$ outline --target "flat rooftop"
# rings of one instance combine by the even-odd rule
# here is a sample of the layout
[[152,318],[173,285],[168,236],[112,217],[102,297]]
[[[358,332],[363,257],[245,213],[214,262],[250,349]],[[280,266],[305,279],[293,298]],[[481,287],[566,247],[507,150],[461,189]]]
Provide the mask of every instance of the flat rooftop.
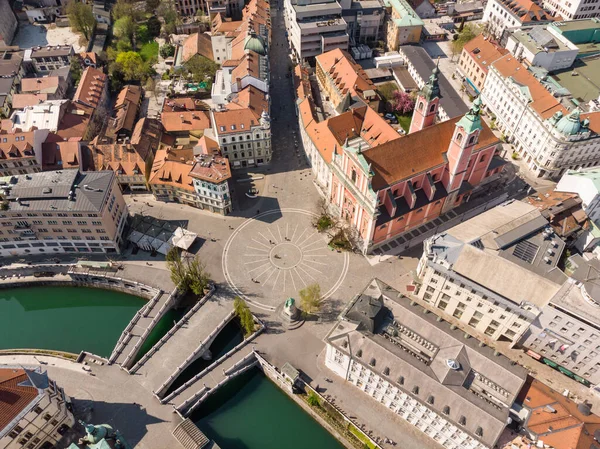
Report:
[[597,99],[600,95],[600,56],[592,56],[587,58],[577,59],[571,67],[565,70],[552,74],[551,77],[563,87],[567,89],[579,102],[587,102],[593,99]]
[[9,211],[51,211],[55,212],[66,211],[75,211],[96,212],[100,211],[110,190],[115,175],[113,171],[79,172],[76,168],[67,170],[49,171],[25,175],[9,176],[0,178],[0,192],[5,199],[9,201]]
[[549,53],[571,50],[571,48],[563,41],[564,37],[559,38],[553,35],[547,30],[545,25],[540,25],[529,28],[515,30],[512,34],[512,37],[534,54],[547,51]]
[[562,33],[575,31],[586,30],[594,28],[600,28],[600,21],[596,18],[591,18],[589,19],[584,19],[567,21],[559,22],[554,22],[553,26]]

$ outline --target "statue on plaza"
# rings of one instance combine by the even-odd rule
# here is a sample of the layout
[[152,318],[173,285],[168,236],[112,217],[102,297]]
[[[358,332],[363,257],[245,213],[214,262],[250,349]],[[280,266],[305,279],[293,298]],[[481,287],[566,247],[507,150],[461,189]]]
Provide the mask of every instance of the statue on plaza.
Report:
[[295,319],[298,313],[298,309],[295,305],[295,299],[291,297],[289,297],[286,301],[284,305],[284,309],[283,311],[286,316],[292,319]]

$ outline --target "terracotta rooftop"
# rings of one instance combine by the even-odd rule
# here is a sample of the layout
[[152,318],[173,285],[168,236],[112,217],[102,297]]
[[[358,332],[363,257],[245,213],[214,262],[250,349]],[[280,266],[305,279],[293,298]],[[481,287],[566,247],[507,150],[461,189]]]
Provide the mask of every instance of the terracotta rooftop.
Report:
[[166,132],[172,132],[191,131],[202,130],[210,128],[210,117],[206,111],[182,111],[178,112],[161,112],[161,121]]
[[135,146],[136,150],[144,160],[147,158],[150,153],[154,154],[158,147],[161,139],[163,128],[161,122],[156,119],[144,117],[139,120],[138,121],[135,126],[130,141],[130,143]]
[[55,93],[58,89],[60,84],[60,78],[57,76],[47,76],[49,77],[33,78],[23,78],[21,81],[21,89],[22,93],[42,93],[51,94]]
[[83,140],[88,130],[91,118],[91,115],[94,109],[85,105],[71,102],[68,109],[63,116],[55,135],[64,140]]
[[98,55],[94,52],[83,52],[78,55],[80,56],[82,60],[88,59],[92,64],[97,64],[98,61],[97,60]]
[[200,55],[214,61],[214,56],[212,50],[212,45],[210,36],[206,33],[196,33],[191,35],[184,41],[182,59],[185,63],[187,61],[196,55]]
[[522,200],[539,209],[543,216],[547,219],[557,235],[564,239],[579,230],[589,228],[588,218],[582,208],[582,201],[577,194],[564,192],[558,192],[553,190],[543,194],[542,193],[530,196]]
[[213,183],[220,183],[231,178],[231,173],[229,161],[227,158],[217,156],[203,155],[195,158],[195,163],[189,175],[194,178]]
[[111,170],[115,172],[119,175],[125,175],[132,176],[141,174],[146,175],[146,172],[149,167],[143,157],[138,153],[133,145],[129,144],[110,144],[102,145],[90,144],[90,148],[94,162],[96,171],[105,170]]
[[218,143],[214,140],[210,138],[205,135],[203,135],[199,140],[197,144],[194,148],[194,154],[216,155],[220,155],[220,149]]
[[317,56],[316,60],[322,69],[334,82],[337,88],[343,93],[350,93],[351,96],[362,96],[362,91],[374,89],[374,85],[370,79],[359,64],[357,64],[347,52],[340,49],[335,49]]
[[213,33],[221,33],[236,32],[242,23],[242,21],[233,21],[224,19],[221,13],[219,13],[214,16],[211,27]]
[[194,192],[193,181],[190,174],[193,164],[193,152],[190,150],[175,150],[171,148],[166,148],[157,151],[151,171],[149,182],[151,184],[159,184],[183,189]]
[[134,127],[142,95],[142,90],[140,86],[132,85],[126,85],[120,92],[117,98],[114,108],[114,117],[109,120],[107,131],[108,135],[116,135],[123,130],[132,132]]
[[0,429],[4,429],[14,419],[38,396],[38,389],[32,386],[26,386],[18,385],[28,381],[28,377],[26,373],[23,369],[13,369],[5,368],[0,370]]
[[517,401],[522,401],[523,406],[531,411],[525,425],[528,430],[537,436],[537,439],[543,441],[544,445],[548,445],[556,449],[590,449],[595,447],[596,442],[594,438],[595,432],[600,431],[600,417],[596,415],[583,413],[575,402],[535,379],[529,378],[522,390]]
[[517,16],[519,21],[523,24],[542,21],[550,21],[557,20],[548,13],[544,11],[542,7],[538,4],[530,0],[500,0],[501,5],[502,4]]
[[249,85],[233,96],[232,100],[226,105],[227,109],[232,110],[248,108],[253,112],[258,120],[263,111],[269,111],[269,102],[266,94],[252,85]]
[[29,106],[33,106],[45,101],[48,100],[48,94],[44,93],[36,94],[14,94],[12,100],[12,107],[15,109],[23,109]]
[[27,158],[31,159],[35,159],[35,155],[33,146],[34,142],[34,131],[27,132],[20,132],[10,133],[0,132],[0,160],[15,159]]
[[99,69],[91,67],[87,67],[84,71],[78,84],[76,92],[73,98],[73,101],[81,103],[90,106],[94,108],[98,107],[99,103],[107,81],[107,76]]
[[207,110],[207,104],[201,100],[198,100],[191,97],[180,97],[178,98],[165,98],[163,105],[162,113],[163,112],[194,111],[195,110]]
[[538,114],[543,119],[550,118],[553,114],[559,111],[566,115],[568,112],[552,94],[542,86],[538,80],[520,63],[512,55],[508,54],[493,62],[492,65],[505,78],[511,78],[520,84],[528,88],[532,101],[530,105]]
[[89,167],[83,167],[80,160],[79,150],[81,143],[74,141],[68,141],[64,142],[45,142],[42,146],[42,171],[53,170],[57,170],[73,168],[81,168],[81,170],[85,170]]
[[464,45],[463,50],[467,52],[476,64],[486,73],[489,69],[490,64],[508,53],[508,50],[495,45],[484,37],[483,34],[480,34]]
[[250,132],[251,128],[259,125],[259,120],[253,111],[247,107],[243,109],[238,109],[221,112],[214,112],[213,114],[217,131],[220,135],[231,133]]
[[247,76],[250,76],[258,79],[262,79],[260,71],[260,56],[254,52],[250,52],[242,57],[235,68],[232,70],[231,79],[233,83],[239,78],[240,80]]
[[[443,164],[446,162],[446,153],[454,131],[455,125],[462,117],[456,117],[447,121],[436,124],[400,138],[366,150],[362,152],[366,160],[371,166],[374,176],[372,182],[373,189],[377,191],[383,189],[400,181]],[[482,129],[478,143],[475,147],[475,151],[491,146],[500,142],[494,135],[487,125],[482,121]]]

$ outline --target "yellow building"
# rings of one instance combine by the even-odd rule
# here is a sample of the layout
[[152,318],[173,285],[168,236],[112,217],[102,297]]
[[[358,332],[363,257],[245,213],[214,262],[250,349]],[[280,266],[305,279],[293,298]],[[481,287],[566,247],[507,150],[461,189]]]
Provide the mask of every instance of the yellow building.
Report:
[[393,51],[397,50],[399,46],[407,44],[415,44],[419,43],[424,23],[419,17],[406,0],[386,0],[386,42],[388,50]]

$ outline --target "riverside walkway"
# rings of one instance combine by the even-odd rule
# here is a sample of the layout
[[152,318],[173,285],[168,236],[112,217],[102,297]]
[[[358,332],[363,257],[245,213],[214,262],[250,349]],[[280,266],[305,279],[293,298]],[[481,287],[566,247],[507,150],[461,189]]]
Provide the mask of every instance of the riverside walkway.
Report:
[[130,374],[136,375],[138,382],[159,397],[164,396],[168,388],[175,380],[191,363],[204,355],[220,331],[235,315],[233,307],[233,295],[227,289],[221,289],[205,296],[147,353],[129,370]]
[[129,368],[135,363],[135,358],[144,342],[163,316],[174,304],[177,300],[177,289],[169,293],[159,290],[154,296],[145,306],[136,313],[121,335],[109,359],[109,363],[115,363],[125,368]]

